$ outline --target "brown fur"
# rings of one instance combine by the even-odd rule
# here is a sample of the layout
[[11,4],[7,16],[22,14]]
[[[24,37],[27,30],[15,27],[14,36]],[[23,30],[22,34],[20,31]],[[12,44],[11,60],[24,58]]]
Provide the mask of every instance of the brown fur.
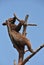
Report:
[[15,21],[10,19],[10,22],[9,20],[9,18],[7,22],[9,22],[9,25],[8,23],[7,25],[9,29],[10,27],[11,31],[8,32],[10,37],[14,47],[16,47],[14,45],[17,44],[15,45],[20,47],[19,48],[25,45],[26,45],[31,53],[33,53],[34,52],[32,48],[31,49],[31,44],[29,40],[24,36],[19,33],[18,33],[21,28],[21,27],[22,26],[20,22],[18,25],[16,25],[12,22]]

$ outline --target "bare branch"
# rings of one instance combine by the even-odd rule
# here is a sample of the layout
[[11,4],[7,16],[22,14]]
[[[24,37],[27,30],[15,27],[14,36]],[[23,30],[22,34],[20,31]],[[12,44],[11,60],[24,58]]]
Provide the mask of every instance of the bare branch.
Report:
[[20,23],[20,20],[16,15],[14,12],[14,17],[16,17],[16,18]]
[[[25,37],[26,35],[26,27],[28,26],[24,25],[23,26],[23,31],[22,33]],[[27,24],[27,22],[29,15],[26,15],[25,19],[25,23],[23,24]]]
[[37,26],[37,24],[23,24],[26,26]]
[[30,50],[26,49],[28,50],[24,50],[24,53],[28,52]]
[[40,46],[34,53],[30,55],[23,61],[21,65],[23,65],[31,58],[39,51],[44,47],[44,44]]
[[14,65],[16,65],[16,61],[14,59]]

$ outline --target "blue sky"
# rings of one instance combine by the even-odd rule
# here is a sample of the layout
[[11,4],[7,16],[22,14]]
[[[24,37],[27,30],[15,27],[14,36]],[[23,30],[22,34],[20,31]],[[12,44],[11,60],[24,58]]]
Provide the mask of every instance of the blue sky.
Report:
[[[21,19],[25,19],[25,15],[28,14],[29,14],[28,24],[29,23],[35,23],[39,26],[35,27],[28,27],[27,30],[28,35],[27,33],[27,38],[30,39],[32,46],[32,47],[34,50],[38,48],[38,47],[44,43],[44,0],[0,0],[0,65],[13,65],[13,61],[16,60],[17,62],[18,55],[18,51],[17,53],[16,49],[14,49],[8,35],[7,28],[2,26],[2,23],[7,19],[11,17],[13,17],[13,13],[17,13],[15,14]],[[25,64],[28,65],[33,65],[31,64],[36,65],[34,64],[39,65],[44,65],[44,49],[43,49],[40,51],[32,58]],[[25,54],[25,57],[29,55],[30,53],[29,52]]]

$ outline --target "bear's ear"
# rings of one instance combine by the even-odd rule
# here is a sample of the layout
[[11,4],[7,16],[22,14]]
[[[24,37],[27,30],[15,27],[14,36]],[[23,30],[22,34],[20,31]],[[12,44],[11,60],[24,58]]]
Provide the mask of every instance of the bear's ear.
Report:
[[2,23],[3,26],[7,25],[7,20],[6,22]]

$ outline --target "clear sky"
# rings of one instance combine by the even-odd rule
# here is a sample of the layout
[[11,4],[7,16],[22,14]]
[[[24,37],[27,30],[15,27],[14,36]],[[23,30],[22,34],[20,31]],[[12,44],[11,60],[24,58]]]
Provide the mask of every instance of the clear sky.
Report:
[[[0,65],[13,65],[13,61],[16,60],[17,62],[18,56],[18,51],[17,53],[16,49],[14,49],[8,35],[7,28],[2,26],[2,23],[7,19],[11,17],[13,17],[13,13],[17,13],[15,14],[21,19],[25,19],[25,15],[28,14],[29,14],[28,24],[29,23],[35,23],[39,26],[35,27],[28,27],[27,30],[28,35],[27,33],[27,38],[30,39],[32,46],[32,47],[34,50],[38,48],[38,47],[44,43],[44,0],[0,0]],[[44,65],[44,49],[43,49],[40,51],[32,58],[25,64],[27,65]],[[25,54],[25,57],[29,55],[30,53],[29,52]]]

